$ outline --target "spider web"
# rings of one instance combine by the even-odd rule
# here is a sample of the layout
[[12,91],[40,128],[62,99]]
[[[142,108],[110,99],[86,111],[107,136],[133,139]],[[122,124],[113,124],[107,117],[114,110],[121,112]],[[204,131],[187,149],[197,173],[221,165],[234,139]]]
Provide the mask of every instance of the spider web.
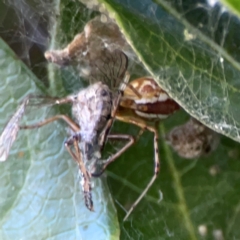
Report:
[[[60,239],[88,239],[110,239],[110,236],[119,236],[118,231],[115,210],[107,188],[105,179],[94,181],[94,211],[91,215],[84,205],[84,200],[81,191],[78,169],[64,149],[63,142],[67,135],[65,125],[57,122],[43,128],[32,131],[20,132],[7,161],[0,166],[1,170],[1,196],[0,200],[1,226],[0,239],[45,239],[49,238]],[[28,69],[19,61],[5,45],[1,43],[1,80],[3,84],[0,88],[1,100],[1,117],[0,121],[2,129],[10,117],[15,111],[20,100],[30,93],[40,95],[35,83],[50,95],[63,96],[69,91],[74,91],[84,84],[80,81],[78,73],[70,67],[62,70],[54,66],[49,66],[44,57],[44,52],[50,48],[67,45],[77,33],[81,32],[86,22],[97,14],[85,9],[83,5],[75,1],[67,1],[56,6],[50,1],[6,1],[1,3],[6,14],[1,18],[1,27],[0,32],[1,36],[15,52],[19,58],[26,64]],[[43,120],[58,113],[59,109],[55,108],[31,109],[27,114],[27,124],[32,124]],[[55,79],[50,73],[58,75]],[[29,69],[36,75],[38,79],[31,73]],[[54,82],[48,81],[54,78]],[[65,109],[59,110],[65,113]],[[109,225],[113,226],[110,231]],[[60,17],[61,21],[57,21]]]
[[[186,108],[193,116],[202,117],[211,127],[218,118],[217,127],[226,134],[225,128],[229,128],[231,137],[238,138],[238,99],[237,95],[230,95],[233,102],[229,101],[229,85],[238,93],[239,84],[237,71],[232,71],[231,66],[239,60],[238,19],[229,13],[216,1],[171,1],[171,7],[167,8],[164,1],[153,2],[146,0],[138,2],[121,1],[122,6],[130,11],[129,20],[124,15],[117,20],[129,23],[128,29],[122,22],[122,27],[129,37],[129,41],[145,64],[151,74],[158,76],[161,84],[177,101],[181,98],[187,102],[205,100],[206,105],[193,104],[191,108]],[[170,151],[164,143],[164,138],[160,139],[161,165],[160,176],[143,201],[138,205],[127,223],[122,222],[125,212],[145,187],[152,175],[153,167],[153,158],[152,135],[145,132],[138,144],[134,146],[115,163],[109,167],[108,177],[111,190],[119,216],[122,239],[174,239],[197,239],[201,236],[211,239],[222,239],[216,237],[216,230],[227,239],[239,238],[238,222],[239,214],[239,159],[239,145],[224,137],[216,153],[206,158],[194,161],[186,161]],[[24,151],[34,138],[33,148],[36,153],[33,158],[38,158],[27,162],[13,157],[1,165],[4,192],[1,196],[0,206],[6,213],[0,222],[3,230],[0,234],[0,239],[15,239],[21,237],[28,239],[36,238],[41,231],[46,233],[45,238],[66,239],[94,239],[98,233],[95,227],[102,224],[103,220],[95,215],[89,221],[87,212],[79,213],[78,208],[83,202],[79,190],[78,179],[75,166],[64,152],[64,148],[54,148],[51,153],[44,150],[52,141],[60,147],[66,131],[62,125],[55,124],[54,128],[63,130],[49,133],[49,129],[41,135],[39,130],[13,149],[13,156]],[[71,67],[61,69],[47,63],[43,55],[46,50],[66,46],[83,28],[86,23],[97,14],[92,10],[88,10],[77,1],[66,0],[56,5],[50,1],[9,1],[1,1],[0,34],[1,36],[45,86],[45,91],[52,95],[60,96],[84,85],[84,81],[79,79],[78,71]],[[184,113],[178,113],[175,118],[170,118],[160,130],[163,135],[176,125],[183,124],[189,117]],[[29,93],[30,88],[34,91],[34,87],[30,80],[28,84],[10,83],[19,86],[8,90],[10,96],[22,98],[21,92]],[[2,97],[4,111],[0,110],[6,118],[1,119],[1,124],[5,124],[7,119],[16,108],[17,102],[11,109],[9,100]],[[155,51],[150,51],[151,40],[155,37],[153,29],[157,26],[163,34],[172,33],[155,44]],[[137,28],[130,22],[135,15],[148,22],[149,29]],[[113,131],[135,134],[136,130],[132,126],[119,124]],[[224,119],[220,113],[207,114],[206,110],[210,105],[214,110],[223,108],[226,113],[232,108],[232,113]],[[139,64],[130,69],[133,77],[142,76],[145,70]],[[178,59],[187,59],[188,54],[193,56],[193,67],[183,71],[186,62]],[[192,28],[177,25],[178,29],[173,27],[172,16],[177,16],[178,22],[191,24]],[[202,81],[205,73],[204,68],[209,75],[210,87],[206,88]],[[56,112],[52,110],[33,117],[32,122]],[[47,222],[38,221],[41,212],[47,212]],[[214,47],[210,49],[203,37],[207,37],[214,42]],[[227,98],[220,98],[219,89],[214,87],[218,82],[215,78],[220,82],[221,91]],[[18,201],[24,195],[30,196],[22,206]],[[171,63],[177,61],[180,70],[171,67]],[[99,206],[108,193],[99,196]],[[36,231],[36,235],[26,235],[30,228],[32,232]],[[3,222],[9,216],[16,221]],[[96,189],[102,189],[101,182],[97,182]],[[124,10],[120,8],[115,11],[116,16]],[[27,224],[20,216],[28,216]],[[23,172],[31,172],[25,179]],[[204,62],[196,61],[203,55]],[[233,120],[233,125],[228,125],[228,119]],[[164,48],[164,53],[157,52],[160,48]],[[49,183],[44,181],[51,175]],[[83,217],[87,219],[84,223],[80,221]],[[160,20],[165,22],[164,27],[160,24]],[[72,205],[71,211],[65,206]],[[21,133],[20,140],[26,136]],[[26,215],[28,207],[32,210]],[[44,197],[52,200],[45,202]],[[51,79],[60,79],[57,83]],[[104,237],[110,237],[108,231]],[[165,41],[171,48],[166,48]],[[231,58],[226,58],[226,51]],[[138,30],[144,33],[137,35]],[[11,188],[16,190],[12,195]],[[169,10],[177,11],[178,15]],[[33,151],[28,154],[32,157]],[[84,233],[80,232],[79,225]],[[143,39],[143,45],[139,39]],[[55,78],[50,74],[56,74]],[[19,207],[11,209],[15,205]],[[155,58],[158,53],[160,57]],[[187,92],[185,86],[189,87]],[[7,81],[4,86],[8,86]],[[223,52],[219,51],[218,46]]]
[[[142,1],[141,4],[134,2],[106,1],[107,8],[114,11],[117,21],[126,33],[129,42],[151,74],[155,76],[161,86],[168,91],[175,100],[179,101],[186,110],[203,122],[218,131],[239,141],[239,121],[237,108],[233,109],[239,96],[239,82],[238,78],[239,72],[238,60],[239,56],[238,48],[232,49],[233,45],[238,46],[238,38],[234,29],[239,25],[239,21],[217,2],[191,1],[171,1],[171,3],[164,1]],[[226,188],[229,183],[226,177],[230,175],[228,167],[232,169],[233,165],[226,167],[226,161],[238,156],[217,155],[226,151],[226,144],[220,145],[216,154],[204,162],[183,163],[176,155],[172,155],[163,143],[161,154],[162,172],[154,187],[149,192],[147,198],[155,188],[154,199],[148,198],[145,204],[140,204],[134,218],[130,221],[129,226],[122,224],[123,239],[150,239],[159,236],[166,239],[176,236],[181,239],[196,239],[202,236],[209,238],[229,238],[232,230],[234,236],[238,235],[238,229],[231,229],[236,224],[235,217],[240,215],[225,209],[231,216],[231,224],[224,225],[223,211],[218,212],[216,208],[207,208],[208,204],[214,206],[232,202],[231,192]],[[139,167],[144,158],[143,154],[150,149],[142,147],[141,156],[139,156],[137,150],[133,150],[132,155],[129,159],[138,159],[133,163],[128,161],[127,169],[132,169],[124,173],[124,181],[126,188],[119,186],[115,192],[118,198],[120,208],[126,208],[135,197],[126,196],[126,189],[132,189],[136,192],[142,192],[134,187],[139,186],[139,179],[144,179],[146,187],[148,177],[146,173],[147,169],[146,165]],[[124,165],[119,162],[113,173],[112,178],[119,179],[116,175]],[[160,189],[163,194],[163,201],[159,203],[157,194]],[[211,177],[219,175],[220,179],[213,184]],[[231,144],[234,150],[238,144],[228,140]],[[144,141],[150,144],[146,136]],[[180,213],[181,217],[172,217]],[[233,181],[239,182],[238,177]],[[149,204],[152,200],[156,204]],[[208,178],[208,183],[203,180]],[[221,195],[215,195],[216,191]],[[146,219],[144,225],[142,219]],[[233,204],[239,205],[238,201]],[[216,205],[212,203],[216,201]]]

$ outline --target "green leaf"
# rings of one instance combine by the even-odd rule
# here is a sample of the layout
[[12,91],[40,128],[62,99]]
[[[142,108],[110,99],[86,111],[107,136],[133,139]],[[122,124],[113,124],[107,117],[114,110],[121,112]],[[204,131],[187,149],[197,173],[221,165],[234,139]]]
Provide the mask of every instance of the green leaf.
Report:
[[[171,151],[164,141],[163,136],[174,127],[187,121],[189,117],[183,111],[175,114],[164,122],[160,129],[161,136],[159,144],[160,148],[161,169],[158,178],[142,201],[138,204],[126,222],[122,221],[128,209],[141,193],[152,177],[154,164],[153,161],[154,154],[152,134],[146,132],[134,146],[126,152],[113,164],[107,169],[108,181],[113,197],[116,201],[116,204],[119,215],[121,230],[121,239],[171,239],[177,237],[177,239],[201,239],[199,229],[201,226],[206,227],[207,231],[205,239],[214,239],[212,234],[220,229],[225,239],[239,238],[240,234],[238,224],[238,220],[240,216],[239,205],[239,198],[240,164],[239,159],[240,155],[239,144],[227,138],[223,137],[216,151],[209,156],[191,160],[187,160],[180,157],[175,153]],[[123,126],[119,124],[114,130],[116,132],[126,133],[136,135],[136,129],[127,124]]]
[[[19,131],[18,137],[11,150],[10,155],[6,162],[0,162],[0,239],[48,239],[52,238],[57,239],[117,239],[119,235],[118,224],[115,211],[104,176],[100,179],[94,179],[93,202],[94,200],[94,213],[86,209],[81,188],[78,168],[65,149],[63,143],[67,136],[65,123],[55,122],[38,129],[34,130]],[[41,92],[36,86],[35,82],[39,82],[27,67],[22,63],[2,40],[0,40],[0,73],[1,85],[0,89],[1,103],[0,128],[2,129],[16,109],[21,99],[30,93],[39,95]],[[25,124],[35,123],[43,120],[58,113],[58,109],[54,108],[37,108],[26,112]]]
[[[239,36],[236,31],[239,27],[239,21],[226,12],[221,12],[219,5],[211,6],[207,4],[188,1],[170,1],[164,1],[160,0],[153,2],[149,0],[133,1],[102,0],[106,8],[115,19],[137,55],[149,72],[170,95],[190,114],[212,128],[234,139],[239,141],[240,119],[239,110],[239,49]],[[239,183],[240,179],[239,144],[223,136],[216,152],[207,157],[192,161],[188,161],[179,157],[167,147],[162,138],[160,142],[161,170],[160,175],[144,199],[137,206],[127,222],[121,222],[121,239],[203,239],[216,239],[214,234],[221,233],[224,239],[240,238],[240,233],[238,225],[239,213]],[[117,203],[120,220],[126,215],[123,210],[128,209],[148,183],[153,173],[153,152],[152,137],[150,133],[145,133],[137,144],[120,157],[118,161],[108,168],[109,184]],[[177,113],[161,126],[162,137],[175,126],[184,123],[189,118],[183,113]],[[118,127],[120,132],[134,133],[133,126]]]
[[231,10],[231,11],[237,15],[238,15],[239,18],[240,14],[240,2],[237,0],[221,0],[221,3]]
[[103,1],[106,7],[112,14],[121,28],[132,47],[149,72],[158,82],[186,111],[206,125],[215,130],[235,140],[240,141],[240,117],[238,109],[240,98],[239,80],[240,66],[238,61],[240,54],[238,49],[234,48],[234,44],[238,44],[239,38],[234,32],[234,29],[239,28],[239,21],[226,14],[221,16],[222,13],[219,7],[213,8],[205,4],[203,9],[199,5],[183,4],[173,1],[172,5],[164,0],[158,0],[154,2],[147,0],[141,1],[140,5],[133,1],[127,1],[107,0]]
[[[144,133],[137,143],[108,168],[108,183],[117,207],[121,230],[121,239],[214,239],[214,233],[221,231],[225,239],[240,239],[239,223],[240,213],[239,203],[240,157],[239,144],[223,136],[216,152],[205,158],[189,161],[179,157],[166,146],[163,138],[165,133],[174,127],[187,121],[189,117],[185,112],[179,112],[164,122],[160,129],[161,134],[160,143],[161,170],[158,178],[145,197],[136,207],[126,223],[122,221],[125,214],[124,209],[128,209],[148,183],[153,173],[153,149],[151,133]],[[167,6],[163,0],[153,4],[150,0],[118,2],[107,0],[107,7],[116,19],[132,46],[151,74],[157,78],[162,86],[189,112],[211,126],[230,127],[230,134],[223,128],[222,132],[231,136],[238,135],[238,66],[238,35],[239,24],[237,20],[222,12],[220,8],[189,1],[171,1],[172,6]],[[0,164],[2,176],[8,175],[7,179],[0,180],[1,214],[6,209],[1,220],[1,239],[13,239],[23,237],[27,239],[45,239],[52,236],[56,239],[79,239],[78,228],[85,229],[82,239],[100,239],[100,234],[88,221],[89,213],[76,213],[85,210],[79,186],[76,166],[61,146],[67,132],[60,123],[37,130],[20,133],[8,161]],[[72,6],[75,1],[63,0],[60,6],[56,7],[58,15],[51,26],[57,31],[54,35],[51,30],[52,42],[64,46],[83,28],[85,21],[76,21],[79,15],[88,16],[84,9]],[[50,87],[48,91],[54,94],[61,94],[66,90],[61,81],[54,83],[60,77],[53,66],[49,64]],[[118,239],[118,225],[113,210],[109,210],[106,217],[112,220],[109,238]],[[136,135],[138,129],[128,124],[116,123],[112,131]],[[111,207],[107,193],[97,197],[96,204],[99,208],[103,203]],[[8,116],[0,121],[3,126],[17,107],[16,102],[12,109],[7,105]],[[38,116],[34,112],[32,117],[41,120],[46,115],[53,115],[58,109],[54,109]],[[11,92],[22,95],[17,87],[28,78],[24,76],[18,84],[14,84]],[[90,222],[106,229],[109,225],[97,218]],[[5,216],[11,216],[11,222],[4,225]],[[24,195],[27,200],[23,201],[18,193],[12,194],[15,190]],[[71,79],[71,71],[63,76],[67,80]],[[102,186],[94,186],[97,191],[105,191]],[[16,60],[11,58],[4,69]],[[200,236],[205,232],[198,229],[208,229],[204,237]],[[4,89],[2,95],[12,96]],[[39,205],[40,200],[44,200],[45,206]],[[31,160],[19,159],[23,155]],[[63,17],[63,12],[68,13],[68,18]],[[230,109],[232,114],[231,118],[227,119]],[[226,120],[225,125],[221,125],[222,118]],[[80,219],[87,223],[81,226]],[[40,223],[38,216],[44,216]],[[32,166],[35,161],[39,165]],[[28,210],[26,215],[22,209]],[[52,129],[58,129],[53,134]],[[225,100],[225,93],[229,94]],[[51,174],[51,181],[47,180]],[[32,150],[28,153],[30,145]],[[19,227],[20,223],[26,224]],[[0,78],[5,80],[6,76]],[[55,195],[60,196],[60,200]]]

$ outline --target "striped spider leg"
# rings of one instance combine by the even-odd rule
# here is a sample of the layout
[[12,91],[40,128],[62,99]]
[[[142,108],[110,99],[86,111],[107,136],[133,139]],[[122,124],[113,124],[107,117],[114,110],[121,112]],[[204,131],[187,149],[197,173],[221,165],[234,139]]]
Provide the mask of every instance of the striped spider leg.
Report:
[[116,114],[116,119],[124,122],[133,124],[141,128],[138,138],[144,130],[148,130],[154,134],[154,174],[152,178],[146,187],[141,194],[137,199],[132,205],[125,216],[124,221],[126,220],[136,206],[141,200],[145,195],[156,179],[159,172],[160,166],[160,157],[158,147],[158,141],[159,137],[158,132],[158,123],[172,114],[180,108],[178,104],[168,96],[168,94],[160,88],[154,80],[150,77],[144,77],[133,80],[129,83],[129,87],[126,88],[123,96]]

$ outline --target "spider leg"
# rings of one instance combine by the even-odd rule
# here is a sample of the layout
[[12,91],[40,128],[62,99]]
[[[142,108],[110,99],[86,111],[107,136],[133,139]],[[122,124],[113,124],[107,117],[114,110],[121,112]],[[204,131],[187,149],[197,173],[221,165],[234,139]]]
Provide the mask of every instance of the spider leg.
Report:
[[134,203],[132,205],[128,211],[127,212],[126,216],[125,216],[123,221],[127,220],[127,219],[131,213],[137,205],[142,199],[150,188],[156,179],[160,170],[160,159],[158,145],[158,141],[159,137],[156,125],[155,127],[148,127],[147,125],[147,129],[152,132],[154,133],[154,174],[152,178],[149,182],[147,186],[146,186],[144,190]]
[[139,131],[138,138],[143,132],[143,131],[147,130],[153,133],[154,135],[154,172],[153,176],[141,194],[137,199],[132,205],[128,211],[124,219],[124,221],[127,219],[133,210],[145,195],[156,179],[158,174],[160,170],[160,158],[158,146],[159,137],[157,125],[158,121],[153,125],[148,124],[147,122],[141,119],[137,118],[133,115],[133,116],[125,114],[124,111],[118,111],[116,115],[116,119],[127,123],[130,123],[139,127],[140,129],[140,133]]
[[135,143],[135,138],[134,140],[133,136],[125,134],[111,134],[107,136],[108,139],[123,140],[128,140],[128,142],[119,150],[114,154],[110,156],[107,160],[104,160],[100,161],[101,167],[101,168],[100,172],[94,172],[90,174],[94,177],[99,177],[105,170],[109,164],[113,162],[123,153],[131,146]]

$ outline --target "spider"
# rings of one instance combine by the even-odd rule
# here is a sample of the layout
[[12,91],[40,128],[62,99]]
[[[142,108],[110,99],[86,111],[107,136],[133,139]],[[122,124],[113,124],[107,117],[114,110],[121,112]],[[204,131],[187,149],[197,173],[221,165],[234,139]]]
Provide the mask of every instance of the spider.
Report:
[[[141,77],[130,82],[125,89],[123,96],[121,100],[115,116],[117,120],[128,123],[133,124],[137,126],[141,129],[138,135],[131,144],[132,145],[143,132],[143,131],[148,130],[154,134],[154,172],[153,176],[141,194],[137,199],[132,205],[125,216],[124,221],[126,220],[136,206],[141,200],[145,195],[156,179],[160,169],[160,159],[158,145],[158,141],[159,137],[158,132],[158,123],[164,119],[168,117],[176,111],[180,109],[180,106],[172,99],[169,96],[165,91],[160,88],[153,78],[149,77]],[[110,162],[110,161],[104,166],[104,170]]]

